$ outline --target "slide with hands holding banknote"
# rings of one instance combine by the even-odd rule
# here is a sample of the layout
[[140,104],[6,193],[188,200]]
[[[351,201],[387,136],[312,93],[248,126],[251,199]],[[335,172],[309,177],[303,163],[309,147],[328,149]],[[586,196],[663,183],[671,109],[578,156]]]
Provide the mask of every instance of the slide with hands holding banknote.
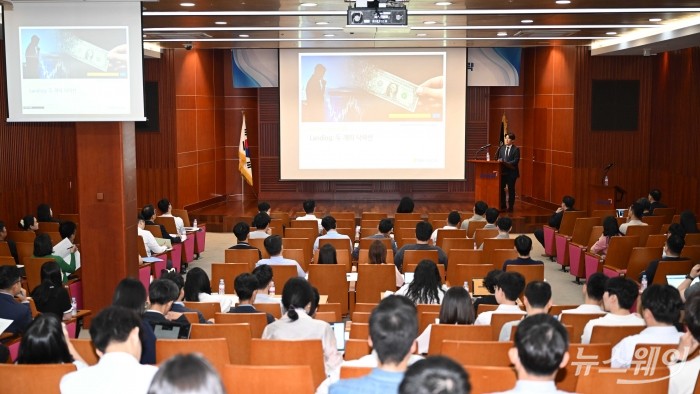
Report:
[[466,66],[466,51],[462,49],[360,50],[285,50],[280,50],[281,166],[282,179],[464,179],[464,165]]

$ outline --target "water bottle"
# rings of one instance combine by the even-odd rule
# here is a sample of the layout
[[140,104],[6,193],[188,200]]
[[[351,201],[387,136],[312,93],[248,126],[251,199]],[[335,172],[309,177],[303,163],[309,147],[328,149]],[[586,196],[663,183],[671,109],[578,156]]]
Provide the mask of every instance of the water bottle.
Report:
[[490,154],[487,150],[486,155],[486,161],[490,161]]
[[192,227],[196,229],[197,229],[197,221],[195,218],[192,223]]
[[647,278],[646,274],[643,274],[641,281],[641,287],[640,292],[642,292],[647,288],[648,284]]
[[275,286],[274,281],[271,281],[270,284],[269,291],[269,295],[275,295]]
[[609,185],[609,180],[607,174],[604,178],[604,185],[607,186]]
[[77,301],[75,297],[72,297],[71,300],[71,307],[72,305],[71,311],[71,315],[76,317],[78,309],[77,305]]
[[224,279],[220,279],[219,284],[219,288],[218,292],[220,295],[224,295],[225,293],[225,284]]
[[468,281],[464,281],[464,282],[463,286],[466,291],[469,292],[469,285]]

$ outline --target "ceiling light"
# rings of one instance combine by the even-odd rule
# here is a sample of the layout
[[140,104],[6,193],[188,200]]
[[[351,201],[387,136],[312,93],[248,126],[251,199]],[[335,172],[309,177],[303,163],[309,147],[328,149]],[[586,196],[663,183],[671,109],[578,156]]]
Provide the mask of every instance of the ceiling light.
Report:
[[498,31],[497,36],[507,36],[507,33],[505,32],[499,32]]
[[319,21],[314,24],[319,25],[327,25],[330,23],[326,21]]
[[446,1],[440,1],[435,3],[436,6],[447,6],[452,5],[452,2]]
[[617,35],[617,32],[612,31],[610,32],[606,32],[606,35]]
[[336,35],[332,34],[324,34],[324,37],[333,37]]
[[660,18],[651,18],[647,20],[650,22],[660,22],[663,20]]
[[437,23],[436,21],[432,21],[428,20],[430,21],[424,21],[423,24],[428,25],[432,25]]
[[569,4],[572,2],[569,0],[556,0],[555,3],[558,4],[562,5]]
[[305,3],[301,3],[300,6],[305,7],[313,7],[317,6],[317,3],[311,2],[303,2]]
[[418,37],[425,37],[428,35],[425,33],[419,33],[415,35]]
[[195,6],[195,3],[187,2],[183,2],[185,3],[180,3],[180,6],[187,7],[191,7]]
[[228,23],[225,21],[215,21],[215,24],[218,25],[225,25]]
[[522,21],[521,19],[521,23],[526,24],[533,23],[534,21],[530,19],[523,19]]
[[242,38],[247,38],[250,36],[247,34],[239,34],[239,37]]

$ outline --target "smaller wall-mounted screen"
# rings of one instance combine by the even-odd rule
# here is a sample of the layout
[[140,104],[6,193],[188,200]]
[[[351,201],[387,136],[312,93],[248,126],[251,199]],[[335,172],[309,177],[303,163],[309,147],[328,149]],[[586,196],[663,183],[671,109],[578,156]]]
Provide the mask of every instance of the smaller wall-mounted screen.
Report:
[[591,129],[594,131],[638,131],[639,105],[640,84],[639,80],[592,80],[591,109]]

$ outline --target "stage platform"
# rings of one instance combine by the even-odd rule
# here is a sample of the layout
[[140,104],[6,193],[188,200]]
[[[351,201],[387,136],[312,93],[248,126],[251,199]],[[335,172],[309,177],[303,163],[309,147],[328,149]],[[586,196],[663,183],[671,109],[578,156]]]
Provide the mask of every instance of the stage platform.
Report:
[[[251,222],[252,217],[256,214],[258,201],[252,200],[248,201],[230,201],[219,203],[189,212],[191,219],[196,218],[199,223],[207,223],[207,230],[215,232],[230,232],[234,224],[239,221]],[[389,217],[393,217],[398,201],[332,201],[316,200],[316,216],[320,218],[331,212],[355,212],[356,222],[359,225],[362,212],[384,212]],[[502,212],[501,214],[513,218],[513,233],[530,233],[536,228],[546,223],[553,211],[517,200],[514,212]],[[448,203],[437,201],[416,201],[414,212],[421,212],[426,219],[429,212],[442,212],[446,213],[452,210],[468,213],[473,212],[474,201],[467,201],[457,206],[453,203]],[[287,201],[268,201],[272,207],[272,212],[287,212],[293,219],[299,212],[303,212],[302,200]]]

